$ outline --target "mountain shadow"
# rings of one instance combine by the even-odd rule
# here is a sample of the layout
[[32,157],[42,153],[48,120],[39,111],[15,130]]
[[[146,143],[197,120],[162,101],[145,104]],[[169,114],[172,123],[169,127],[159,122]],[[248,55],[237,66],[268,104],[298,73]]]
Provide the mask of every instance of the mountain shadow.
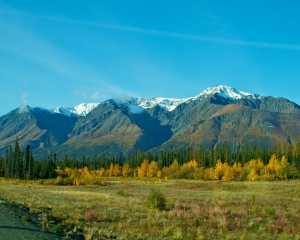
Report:
[[171,130],[171,126],[167,125],[161,125],[160,121],[152,117],[149,113],[145,112],[144,112],[140,114],[134,114],[129,112],[127,113],[133,123],[137,125],[142,131],[142,134],[139,139],[136,143],[134,147],[134,149],[138,149],[142,151],[147,151],[153,148],[162,144],[171,138],[173,134]]

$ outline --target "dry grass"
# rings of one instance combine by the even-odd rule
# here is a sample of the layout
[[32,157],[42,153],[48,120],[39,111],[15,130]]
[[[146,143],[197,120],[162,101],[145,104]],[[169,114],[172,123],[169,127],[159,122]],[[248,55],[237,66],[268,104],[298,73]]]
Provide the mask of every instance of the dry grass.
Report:
[[[83,231],[85,239],[106,239],[110,238],[125,239],[300,239],[300,185],[297,181],[283,182],[202,182],[190,180],[173,180],[167,181],[161,180],[141,181],[131,179],[106,179],[107,186],[46,186],[35,183],[7,182],[1,181],[0,186],[0,192],[2,197],[29,207],[33,211],[49,215],[62,222],[69,232]],[[167,198],[168,211],[149,210],[146,206],[147,197],[152,189],[159,189]]]

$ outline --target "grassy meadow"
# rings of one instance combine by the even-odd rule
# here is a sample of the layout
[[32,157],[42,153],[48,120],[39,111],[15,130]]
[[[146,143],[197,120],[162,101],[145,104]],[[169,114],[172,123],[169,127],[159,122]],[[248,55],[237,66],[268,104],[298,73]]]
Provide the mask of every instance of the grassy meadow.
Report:
[[[300,239],[300,185],[298,181],[258,182],[226,182],[214,181],[208,182],[192,180],[175,180],[119,178],[104,178],[105,186],[94,185],[90,186],[63,186],[41,185],[36,182],[0,181],[0,197],[27,207],[33,212],[40,214],[42,223],[44,227],[55,229],[55,224],[61,224],[65,229],[65,236],[73,232],[83,233],[85,239]],[[152,189],[160,191],[166,197],[166,204],[163,210],[150,209],[146,207],[147,199]],[[50,222],[51,218],[58,220],[62,223]]]

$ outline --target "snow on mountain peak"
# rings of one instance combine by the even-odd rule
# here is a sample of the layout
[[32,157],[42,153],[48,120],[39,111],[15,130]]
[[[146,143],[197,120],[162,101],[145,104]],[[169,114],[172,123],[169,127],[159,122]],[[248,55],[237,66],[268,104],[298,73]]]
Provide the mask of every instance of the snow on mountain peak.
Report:
[[59,107],[52,109],[53,112],[58,113],[69,116],[85,116],[92,110],[100,104],[98,103],[89,103],[87,104],[83,103],[73,107]]
[[180,104],[188,101],[194,99],[192,98],[177,99],[173,98],[160,98],[141,99],[130,97],[127,99],[122,99],[124,100],[116,99],[115,98],[116,103],[120,106],[124,106],[124,105],[128,107],[132,113],[142,113],[145,109],[154,107],[158,105],[159,107],[168,111],[172,111]]
[[91,103],[87,104],[83,103],[79,105],[74,107],[75,111],[76,111],[77,115],[81,116],[85,116],[92,110],[100,104],[98,103]]
[[246,98],[251,98],[255,99],[259,97],[258,95],[245,92],[238,90],[234,88],[222,85],[218,85],[210,88],[208,88],[195,97],[178,99],[172,98],[160,98],[141,99],[130,97],[126,99],[114,99],[115,101],[120,107],[127,106],[132,113],[142,113],[145,109],[155,107],[153,106],[158,106],[168,111],[172,111],[180,104],[192,101],[204,99],[210,95],[217,94],[222,97],[230,99],[234,101],[239,99]]
[[[239,99],[248,98],[256,99],[260,97],[258,95],[245,92],[238,90],[234,88],[222,85],[212,87],[208,88],[195,97],[185,98],[180,99],[172,98],[162,98],[160,97],[156,98],[142,99],[131,97],[125,97],[114,99],[115,103],[122,107],[128,107],[131,112],[136,114],[141,113],[146,109],[151,108],[158,106],[163,109],[167,111],[172,111],[180,104],[189,102],[206,98],[210,95],[218,94],[220,96],[234,101]],[[87,104],[83,103],[74,107],[59,107],[52,110],[52,112],[63,114],[69,116],[85,116],[92,110],[100,104],[98,103],[91,103]]]
[[222,85],[218,85],[210,88],[208,88],[199,94],[197,97],[200,97],[209,95],[213,94],[217,94],[225,98],[232,99],[230,100],[235,100],[245,98],[254,98],[254,99],[258,98],[258,95],[249,93],[242,91],[238,90],[234,88]]

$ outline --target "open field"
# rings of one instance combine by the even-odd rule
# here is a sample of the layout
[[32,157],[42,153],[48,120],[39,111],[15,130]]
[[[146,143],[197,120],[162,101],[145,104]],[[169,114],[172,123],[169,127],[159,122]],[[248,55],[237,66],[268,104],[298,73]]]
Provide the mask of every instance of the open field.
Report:
[[[44,226],[54,229],[60,225],[56,223],[51,223],[48,216],[61,221],[62,225],[68,229],[65,234],[73,232],[82,232],[86,239],[300,239],[300,184],[296,181],[268,182],[202,182],[191,180],[163,180],[151,179],[143,180],[116,178],[105,179],[107,186],[50,186],[40,185],[35,182],[13,182],[1,181],[0,186],[0,197],[27,206],[33,212],[39,213]],[[146,201],[151,189],[159,189],[165,196],[168,201],[164,211],[151,210],[146,207]]]

